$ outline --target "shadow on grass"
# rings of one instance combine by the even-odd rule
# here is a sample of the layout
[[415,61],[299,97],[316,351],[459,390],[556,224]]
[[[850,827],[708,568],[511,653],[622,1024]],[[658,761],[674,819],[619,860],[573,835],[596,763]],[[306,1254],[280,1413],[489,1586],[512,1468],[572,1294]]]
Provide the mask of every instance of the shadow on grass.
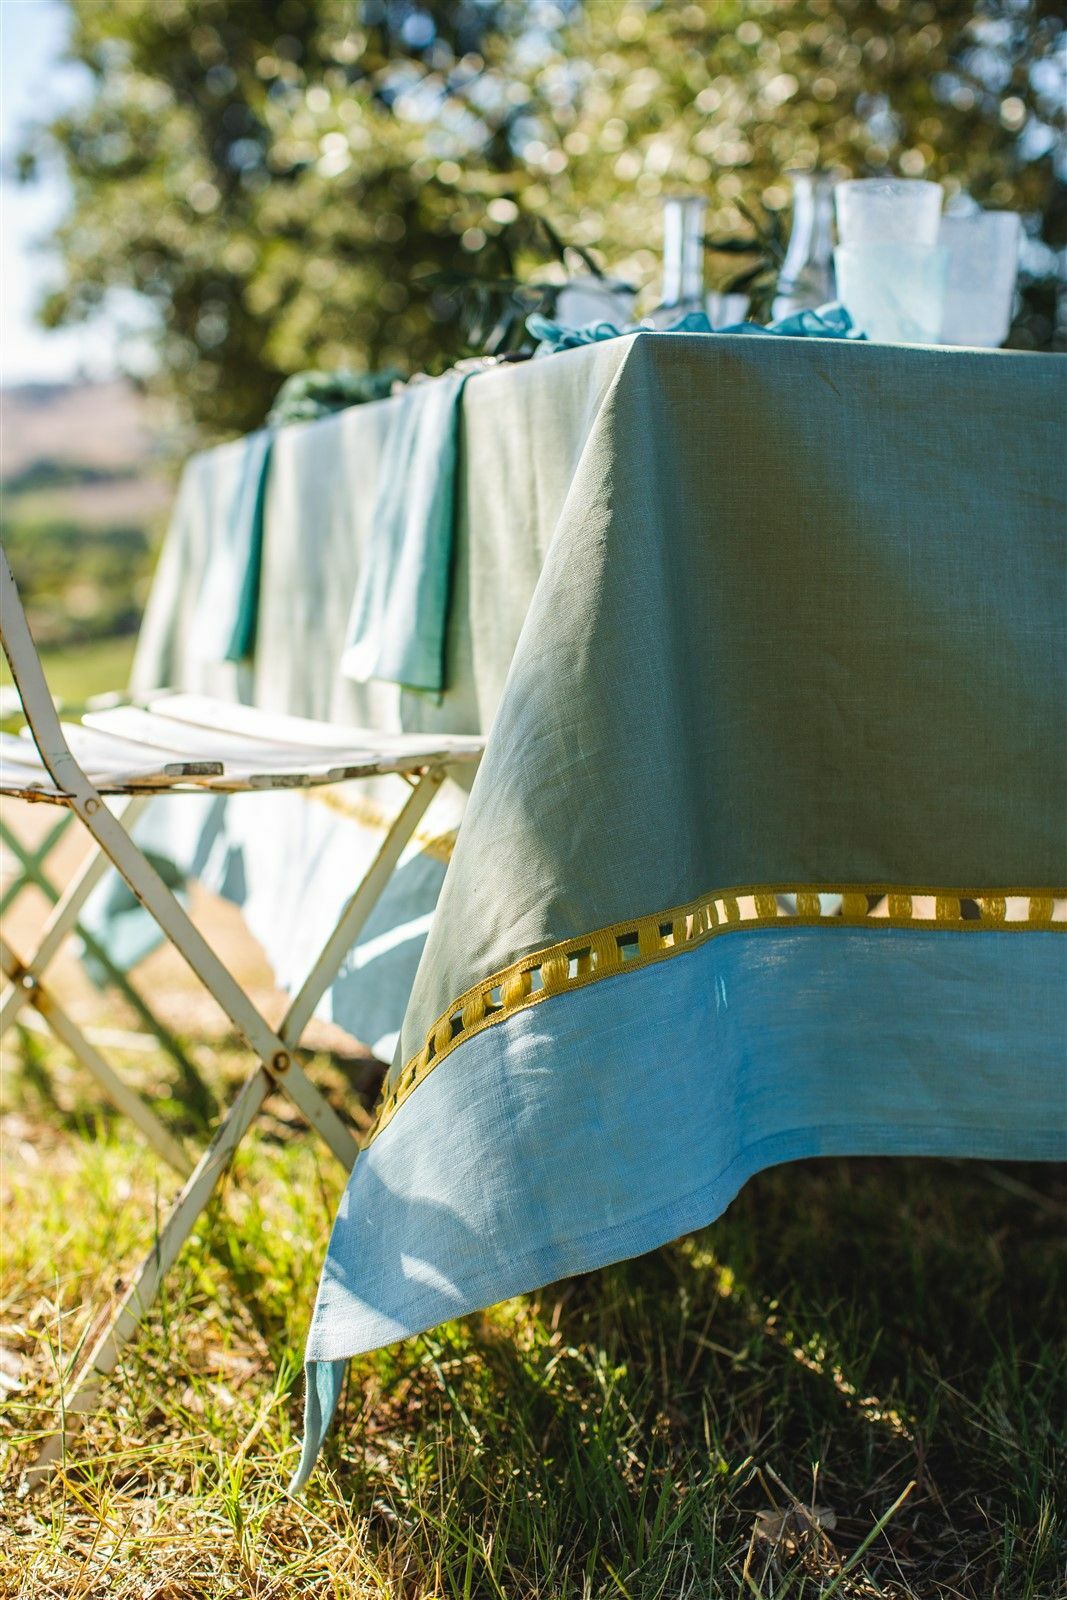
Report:
[[[715,1225],[651,1255],[567,1282],[356,1364],[344,1422],[327,1454],[351,1504],[375,1508],[383,1540],[417,1507],[424,1557],[447,1532],[446,1594],[464,1594],[464,1571],[482,1574],[471,1593],[670,1595],[787,1591],[787,1576],[814,1595],[836,1576],[841,1594],[1053,1598],[1063,1567],[1050,1506],[1062,1481],[1067,1378],[1062,1329],[1067,1182],[1050,1167],[894,1160],[798,1163],[757,1177]],[[912,1481],[916,1485],[879,1537],[861,1551],[874,1526]],[[382,1439],[405,1439],[404,1460],[383,1466]]]

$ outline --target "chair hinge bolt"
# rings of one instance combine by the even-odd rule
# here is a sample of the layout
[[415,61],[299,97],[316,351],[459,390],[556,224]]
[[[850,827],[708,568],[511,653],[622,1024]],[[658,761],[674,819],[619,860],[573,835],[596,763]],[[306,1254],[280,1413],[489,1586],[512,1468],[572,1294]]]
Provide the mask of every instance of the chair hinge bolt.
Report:
[[291,1057],[289,1053],[285,1051],[278,1051],[274,1053],[271,1062],[272,1070],[278,1073],[285,1073],[289,1068],[291,1064]]

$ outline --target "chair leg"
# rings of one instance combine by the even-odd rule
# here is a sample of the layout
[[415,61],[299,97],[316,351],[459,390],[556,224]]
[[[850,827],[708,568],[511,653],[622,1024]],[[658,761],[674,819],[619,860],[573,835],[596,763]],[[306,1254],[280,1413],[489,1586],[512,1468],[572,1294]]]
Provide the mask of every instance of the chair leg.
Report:
[[281,1036],[289,1043],[297,1043],[323,994],[335,977],[344,959],[372,912],[393,873],[406,846],[444,778],[443,770],[431,769],[420,776],[385,837],[374,860],[354,892],[343,908],[334,929],[301,987],[292,1000],[280,1029]]
[[[124,971],[117,967],[102,944],[80,921],[76,921],[71,930],[81,941],[86,952],[105,975],[106,983],[118,992],[178,1068],[185,1097],[202,1100],[205,1117],[214,1110],[203,1084],[175,1036],[156,1015]],[[54,907],[62,897],[44,870],[45,863],[61,837],[75,821],[73,813],[66,812],[37,851],[32,851],[0,821],[0,839],[22,865],[22,875],[0,896],[0,920],[25,889],[35,885]]]
[[[127,839],[117,839],[106,821],[99,840],[126,880],[153,913],[165,933],[260,1057],[262,1066],[244,1085],[179,1197],[155,1245],[86,1361],[65,1404],[60,1432],[46,1441],[30,1474],[32,1482],[49,1472],[62,1455],[73,1426],[97,1405],[103,1379],[114,1370],[122,1347],[130,1340],[240,1142],[273,1087],[281,1088],[349,1170],[359,1152],[355,1140],[294,1058],[296,1044],[317,1003],[370,914],[444,774],[433,769],[415,781],[372,866],[344,908],[322,952],[290,1006],[279,1033],[274,1034],[150,866]],[[100,823],[88,823],[95,835]]]
[[[93,890],[110,869],[108,859],[98,847],[88,858],[62,894],[56,895],[55,904],[42,930],[37,949],[24,966],[35,976],[39,978],[76,925],[80,912]],[[0,1039],[13,1022],[26,999],[25,992],[17,986],[6,994],[0,1007]],[[132,822],[147,802],[141,797],[135,797],[124,805],[120,802],[115,812]]]
[[0,937],[0,966],[8,980],[20,987],[27,1000],[45,1021],[57,1037],[94,1078],[109,1101],[136,1125],[152,1148],[183,1178],[189,1175],[193,1165],[184,1150],[141,1098],[122,1081],[59,1004],[49,990],[24,968],[5,941]]
[[346,1168],[352,1165],[358,1147],[341,1118],[294,1063],[291,1048],[269,1025],[170,890],[115,816],[98,802],[84,804],[79,814],[94,837],[170,942],[207,989],[277,1083],[293,1098]]
[[275,1085],[270,1075],[261,1068],[247,1079],[186,1183],[156,1241],[81,1368],[71,1392],[64,1399],[60,1429],[46,1440],[27,1476],[33,1484],[49,1474],[64,1454],[69,1437],[87,1415],[97,1408],[103,1381],[116,1367],[123,1347],[129,1342],[157,1295],[163,1278],[174,1263],[240,1143]]

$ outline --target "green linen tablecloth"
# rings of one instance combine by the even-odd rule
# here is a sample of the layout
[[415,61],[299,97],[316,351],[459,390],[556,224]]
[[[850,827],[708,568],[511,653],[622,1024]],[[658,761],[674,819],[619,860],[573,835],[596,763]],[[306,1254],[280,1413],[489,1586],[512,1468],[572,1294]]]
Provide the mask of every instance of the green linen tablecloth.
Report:
[[[1039,1158],[1067,1155],[1064,806],[1065,362],[1058,358],[802,340],[655,334],[618,339],[469,379],[461,403],[444,693],[439,700],[383,681],[351,683],[340,670],[353,596],[368,560],[394,399],[275,432],[265,489],[255,660],[223,663],[197,648],[197,608],[248,457],[242,442],[193,458],[186,471],[139,646],[134,683],[230,694],[273,709],[390,729],[490,732],[472,795],[447,785],[328,999],[328,1014],[395,1060],[371,1140],[356,1165],[334,1228],[308,1344],[308,1428],[298,1482],[311,1470],[349,1356],[546,1281],[646,1250],[717,1215],[748,1176],[771,1163],[816,1154],[889,1152]],[[145,842],[240,902],[284,984],[296,983],[402,797],[397,779],[333,793],[158,801],[145,816]]]
[[[310,1471],[350,1356],[536,1285],[646,1250],[717,1215],[748,1176],[771,1163],[815,1154],[884,1153],[1052,1159],[1067,1154],[1067,831],[1064,812],[1065,362],[1059,358],[800,340],[639,335],[472,379],[464,396],[457,600],[450,631],[456,718],[492,727],[417,975],[374,1131],[350,1178],[331,1241],[308,1345],[308,1428],[298,1482]],[[286,601],[315,616],[326,595],[315,585]]]

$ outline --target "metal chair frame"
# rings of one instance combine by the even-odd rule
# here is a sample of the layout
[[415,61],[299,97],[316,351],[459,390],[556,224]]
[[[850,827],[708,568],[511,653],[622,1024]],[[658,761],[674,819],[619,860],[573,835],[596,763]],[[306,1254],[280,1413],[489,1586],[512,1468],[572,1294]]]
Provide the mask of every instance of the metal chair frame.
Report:
[[[343,755],[345,730],[286,718],[265,719],[275,729],[321,732],[321,748],[290,746],[273,770],[254,760],[246,728],[232,737],[233,760],[194,759],[142,745],[143,765],[92,780],[69,747],[83,738],[78,729],[60,724],[5,553],[0,550],[0,634],[36,753],[26,741],[0,743],[0,761],[7,760],[0,791],[65,807],[82,823],[98,847],[55,905],[33,957],[20,961],[0,939],[0,963],[11,984],[0,1007],[0,1034],[11,1025],[22,1005],[30,1004],[185,1182],[151,1250],[93,1345],[65,1398],[59,1430],[46,1440],[33,1472],[45,1471],[64,1453],[68,1434],[80,1418],[97,1407],[103,1379],[112,1372],[244,1136],[274,1088],[285,1093],[348,1171],[359,1150],[352,1133],[305,1073],[294,1054],[305,1027],[365,924],[450,765],[479,760],[483,741],[461,737],[383,736],[351,729],[351,757]],[[336,783],[385,771],[399,774],[411,788],[362,881],[351,895],[278,1028],[272,1028],[226,968],[128,831],[151,794],[167,791],[246,791]],[[58,1003],[43,980],[45,970],[74,926],[86,898],[110,865],[115,868],[220,1006],[257,1060],[195,1165],[153,1112],[119,1078]],[[110,740],[110,713],[94,719],[98,732],[83,735],[91,751]],[[217,755],[227,734],[201,727],[193,732]],[[127,717],[114,744],[129,765],[131,746]],[[257,714],[243,707],[239,712],[255,728]],[[119,798],[113,807],[104,802],[105,793]],[[40,777],[28,771],[39,759]],[[263,744],[267,756],[281,747]]]
[[[36,889],[52,909],[63,896],[51,876],[50,860],[77,822],[72,811],[65,810],[36,846],[30,845],[0,817],[0,843],[17,865],[17,870],[0,895],[0,923],[31,890]],[[83,967],[91,961],[101,976],[91,976],[98,988],[115,990],[135,1014],[138,1020],[178,1068],[184,1086],[196,1079],[196,1070],[176,1036],[159,1017],[125,971],[117,965],[98,938],[80,919],[76,919],[71,930],[81,943]],[[6,1030],[0,1025],[0,1039]]]

